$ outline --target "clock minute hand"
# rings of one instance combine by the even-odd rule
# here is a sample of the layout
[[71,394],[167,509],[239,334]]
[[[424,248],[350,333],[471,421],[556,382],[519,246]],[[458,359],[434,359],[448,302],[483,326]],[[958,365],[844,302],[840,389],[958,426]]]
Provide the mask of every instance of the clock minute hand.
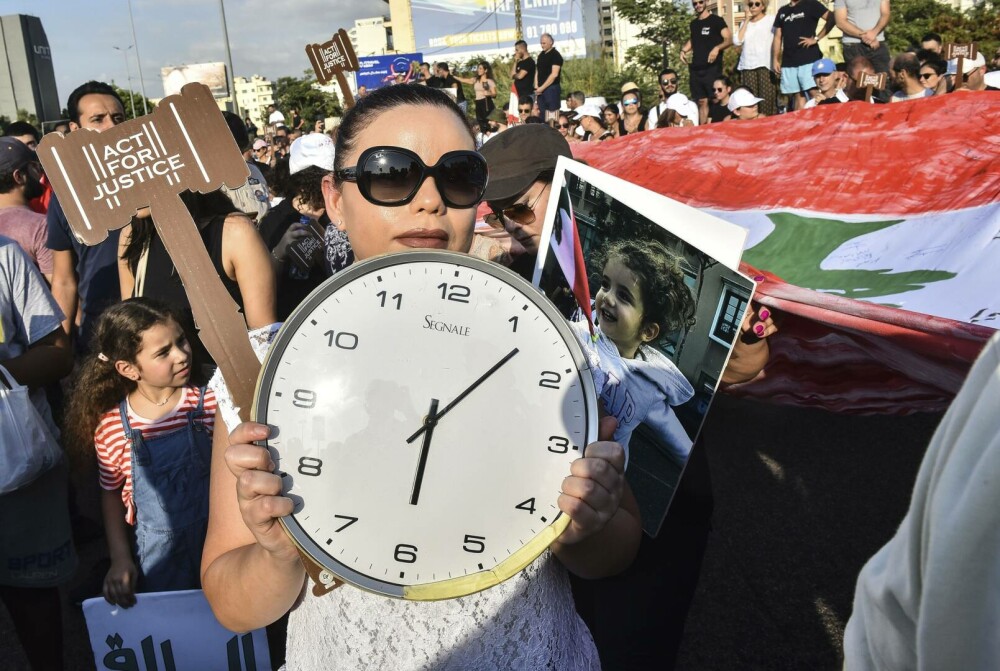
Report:
[[[434,416],[435,423],[439,420],[476,388],[518,353],[520,349],[514,348],[505,356],[476,380],[453,400],[439,413]],[[426,423],[406,440],[407,443],[411,443],[417,439],[423,433],[429,429]]]

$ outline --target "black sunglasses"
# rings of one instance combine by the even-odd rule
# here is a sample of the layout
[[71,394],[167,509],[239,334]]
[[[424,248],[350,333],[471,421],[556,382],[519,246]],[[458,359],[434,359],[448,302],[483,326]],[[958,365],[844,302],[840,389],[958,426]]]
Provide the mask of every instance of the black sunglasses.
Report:
[[411,202],[427,177],[433,177],[439,193],[447,206],[459,209],[471,208],[482,200],[488,180],[488,171],[485,159],[475,151],[454,151],[444,154],[434,166],[427,166],[416,153],[404,148],[377,145],[362,152],[356,166],[335,171],[335,176],[338,180],[356,182],[360,192],[368,201],[380,206],[400,206]]
[[560,122],[559,127],[562,128],[566,129],[570,128],[570,124],[566,123],[565,124],[561,123]]
[[519,108],[518,111],[523,114],[527,114],[531,112],[531,108]]
[[662,86],[673,85],[677,84],[678,80],[675,78],[671,79],[663,79],[659,81]]
[[919,74],[919,78],[922,79],[930,79],[931,77],[938,76],[940,76],[933,72],[931,73],[923,73]]
[[748,2],[748,7],[763,7],[763,3],[761,2],[750,2],[749,4]]

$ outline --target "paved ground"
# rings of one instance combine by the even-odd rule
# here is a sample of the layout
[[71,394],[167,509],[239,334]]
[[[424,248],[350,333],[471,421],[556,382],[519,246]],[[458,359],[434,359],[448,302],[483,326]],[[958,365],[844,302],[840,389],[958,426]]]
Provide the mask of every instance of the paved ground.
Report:
[[[715,522],[679,661],[680,670],[727,669],[839,669],[841,664],[840,651],[844,625],[850,614],[855,579],[863,563],[891,536],[905,511],[919,461],[940,416],[932,415],[904,417],[853,417],[738,400],[719,395],[705,430],[716,501]],[[73,671],[94,669],[80,610],[66,608],[67,668]],[[14,671],[27,668],[5,612],[0,607],[0,669]],[[81,546],[84,575],[103,552],[99,542]],[[81,490],[84,507],[96,518],[96,495]]]

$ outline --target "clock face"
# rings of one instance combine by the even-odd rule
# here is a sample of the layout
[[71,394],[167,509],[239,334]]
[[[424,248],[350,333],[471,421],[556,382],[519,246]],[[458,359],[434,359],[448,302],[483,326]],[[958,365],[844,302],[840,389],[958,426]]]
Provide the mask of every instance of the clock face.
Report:
[[298,546],[339,578],[374,592],[409,599],[449,598],[481,590],[513,575],[540,554],[569,523],[556,503],[571,464],[596,437],[597,413],[591,374],[565,321],[539,292],[508,270],[466,255],[447,252],[413,252],[381,257],[351,267],[316,290],[288,320],[273,343],[259,381],[254,418],[275,428],[267,444],[282,476],[284,494],[295,502],[294,514],[282,520]]

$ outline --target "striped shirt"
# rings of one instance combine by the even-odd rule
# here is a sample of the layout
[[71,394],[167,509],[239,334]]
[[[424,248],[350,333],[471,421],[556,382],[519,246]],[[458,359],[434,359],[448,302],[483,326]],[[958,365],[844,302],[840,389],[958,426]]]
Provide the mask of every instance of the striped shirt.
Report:
[[[131,473],[131,444],[126,438],[118,406],[102,415],[95,433],[95,446],[97,455],[100,483],[104,490],[122,489],[122,499],[126,509],[126,523],[135,525],[136,515],[132,494],[133,488]],[[182,397],[171,412],[157,420],[151,420],[137,415],[129,403],[127,408],[129,422],[133,430],[141,430],[145,441],[182,428],[187,424],[187,414],[197,408],[199,397],[197,386],[185,386]],[[215,392],[207,388],[203,408],[206,414],[198,420],[212,433],[217,406]]]

